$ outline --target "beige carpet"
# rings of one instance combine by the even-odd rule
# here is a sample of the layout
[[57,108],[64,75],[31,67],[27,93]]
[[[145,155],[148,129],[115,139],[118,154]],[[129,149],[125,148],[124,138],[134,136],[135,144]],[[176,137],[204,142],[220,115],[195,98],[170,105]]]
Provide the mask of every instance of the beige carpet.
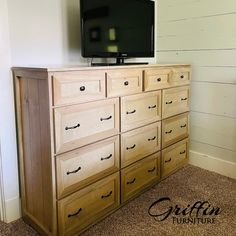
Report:
[[[113,214],[91,228],[82,234],[84,236],[91,236],[95,235],[102,236],[118,235],[125,236],[150,236],[154,235],[167,236],[165,235],[186,236],[232,236],[236,236],[236,181],[208,171],[195,167],[189,165],[160,183],[134,200],[129,203]],[[171,214],[165,221],[160,222],[156,220],[148,214],[148,209],[150,205],[161,197],[170,197],[173,207],[177,204],[181,207],[187,207],[188,204],[193,204],[197,201],[207,201],[213,206],[220,207],[222,211],[215,219],[215,224],[173,224],[173,219]],[[22,236],[37,235],[30,227],[24,224],[22,220],[16,222],[8,225],[0,223],[0,235],[13,236],[17,235]],[[163,212],[170,203],[161,206],[158,210]]]

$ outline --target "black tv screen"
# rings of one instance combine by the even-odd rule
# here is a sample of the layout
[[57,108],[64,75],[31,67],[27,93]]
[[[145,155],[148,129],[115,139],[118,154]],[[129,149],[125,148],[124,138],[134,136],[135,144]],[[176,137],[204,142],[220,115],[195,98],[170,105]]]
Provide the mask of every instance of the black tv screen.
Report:
[[154,57],[154,2],[149,0],[80,0],[81,16],[82,55],[84,57],[92,57],[96,58],[101,57],[101,58],[108,57],[124,58],[129,57]]

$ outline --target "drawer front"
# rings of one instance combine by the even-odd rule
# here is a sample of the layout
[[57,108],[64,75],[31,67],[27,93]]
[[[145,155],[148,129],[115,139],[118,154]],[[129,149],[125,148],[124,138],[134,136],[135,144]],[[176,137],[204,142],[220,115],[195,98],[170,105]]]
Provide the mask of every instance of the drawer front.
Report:
[[162,151],[162,176],[165,177],[167,176],[187,162],[189,153],[188,140],[189,139],[185,139],[185,140],[179,142],[167,148]]
[[124,167],[146,156],[156,152],[161,149],[161,122],[158,122],[147,126],[130,131],[121,135],[121,167]]
[[126,131],[157,121],[161,119],[161,92],[159,91],[154,91],[156,92],[152,92],[141,94],[123,97],[121,99],[121,130],[122,132]]
[[167,120],[163,120],[162,125],[162,147],[166,147],[181,140],[182,139],[187,137],[189,132],[189,113],[183,113],[185,114],[178,115],[171,118],[165,119]]
[[138,69],[119,69],[115,70],[107,71],[106,75],[107,79],[107,96],[109,97],[120,96],[138,93],[142,92],[142,70]]
[[184,67],[180,68],[173,68],[172,71],[169,82],[170,84],[170,86],[175,86],[186,85],[190,84],[191,76],[191,68],[189,67]]
[[54,106],[77,103],[81,103],[101,99],[105,99],[105,71],[77,71],[75,72],[58,72],[53,74],[53,102]]
[[126,201],[137,194],[138,193],[143,189],[155,181],[157,181],[160,177],[160,164],[159,153],[156,153],[138,162],[128,167],[127,167],[121,171],[121,181],[122,187],[121,185],[122,197],[122,202]]
[[144,90],[146,91],[159,90],[157,89],[167,88],[170,86],[169,81],[171,73],[171,69],[170,68],[168,69],[149,69],[145,70],[144,79]]
[[64,197],[66,195],[84,187],[85,186],[107,175],[115,172],[119,170],[119,136],[117,136],[112,138],[93,144],[87,146],[65,154],[60,155],[56,158],[57,178],[57,190],[58,198]]
[[119,173],[115,173],[117,174],[112,175],[81,190],[59,201],[58,202],[58,211],[59,233],[61,235],[74,235],[82,230],[90,224],[94,223],[98,219],[119,206],[120,197],[119,192]]
[[183,86],[185,87],[181,87],[168,89],[163,90],[162,107],[162,118],[166,118],[172,116],[188,111],[189,111],[190,99],[190,87],[188,86]]
[[119,130],[119,98],[114,98],[116,99],[112,99],[101,101],[88,103],[60,108],[56,108],[54,111],[55,121],[55,129],[56,149],[56,153],[60,153],[71,150],[102,139],[118,134]]
[[146,69],[144,75],[144,89],[145,91],[149,91],[177,86],[187,85],[190,84],[191,75],[190,74],[191,68],[189,67],[177,67],[175,68],[166,68],[150,69]]

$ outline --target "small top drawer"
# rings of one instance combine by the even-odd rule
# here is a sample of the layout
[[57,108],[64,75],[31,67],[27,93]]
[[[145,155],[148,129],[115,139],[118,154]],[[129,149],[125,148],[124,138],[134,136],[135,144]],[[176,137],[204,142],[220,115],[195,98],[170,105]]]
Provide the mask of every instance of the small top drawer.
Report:
[[164,89],[162,95],[163,93],[162,104],[162,118],[164,119],[184,112],[189,111],[190,103],[190,87],[188,86],[182,86],[184,87],[180,87],[168,89]]
[[58,156],[56,159],[57,188],[57,192],[58,198],[60,198],[79,189],[80,189],[93,182],[100,179],[105,176],[119,170],[119,136],[116,136],[109,139],[92,144]]
[[67,235],[77,235],[85,228],[89,225],[93,223],[98,219],[119,206],[120,198],[120,192],[119,188],[120,186],[119,177],[119,173],[116,173],[77,192],[59,201],[58,202],[58,210],[59,234],[60,236]]
[[160,178],[160,159],[159,153],[156,153],[152,155],[128,167],[124,168],[121,172],[121,188],[122,202],[126,201],[135,195],[147,186],[156,181]]
[[180,167],[185,163],[186,163],[188,159],[189,151],[188,139],[185,139],[163,150],[162,151],[162,176],[165,177],[167,176],[175,170]]
[[190,84],[191,75],[190,74],[191,68],[189,67],[183,67],[179,68],[173,68],[172,71],[170,78],[170,85],[173,86],[185,85]]
[[104,139],[115,135],[119,133],[119,98],[113,98],[115,99],[110,99],[94,102],[77,105],[75,105],[59,108],[54,109],[55,129],[55,144],[56,148],[55,152],[60,153],[64,152]]
[[75,72],[59,72],[53,73],[52,79],[53,87],[53,105],[56,106],[64,105],[66,104],[81,103],[105,98],[105,71],[77,71]]
[[156,92],[152,92],[134,95],[123,97],[121,99],[121,130],[122,132],[130,130],[134,128],[140,127],[159,120],[161,119],[161,91],[154,91]]
[[179,67],[181,68],[175,67],[177,68],[158,68],[146,69],[144,75],[144,90],[147,91],[157,90],[160,89],[167,88],[175,86],[179,86],[186,85],[190,83],[191,76],[190,75],[190,67]]
[[179,115],[163,120],[162,125],[162,147],[166,147],[181,140],[182,139],[187,137],[188,136],[189,126],[189,113],[186,113]]
[[169,87],[170,77],[171,73],[171,69],[170,68],[168,69],[146,69],[144,75],[144,89],[145,91],[149,91],[156,90]]
[[123,167],[128,165],[146,156],[156,152],[161,149],[161,122],[157,122],[153,124],[152,124],[121,134],[121,167]]
[[138,69],[119,69],[115,70],[110,70],[106,72],[107,82],[107,96],[110,97],[127,95],[142,92],[142,70]]

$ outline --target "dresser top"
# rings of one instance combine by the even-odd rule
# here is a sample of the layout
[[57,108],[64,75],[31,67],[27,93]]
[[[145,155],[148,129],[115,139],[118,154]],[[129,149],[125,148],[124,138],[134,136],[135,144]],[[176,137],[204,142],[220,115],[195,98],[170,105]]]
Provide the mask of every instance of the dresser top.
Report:
[[150,68],[163,67],[176,66],[180,67],[185,66],[190,66],[190,64],[152,64],[144,65],[138,64],[140,65],[136,65],[108,66],[96,66],[80,65],[70,66],[72,65],[68,65],[48,66],[42,66],[16,67],[12,67],[13,72],[14,71],[21,70],[35,71],[48,72],[54,72],[71,71],[75,71],[94,70],[109,70],[118,69],[145,68]]

